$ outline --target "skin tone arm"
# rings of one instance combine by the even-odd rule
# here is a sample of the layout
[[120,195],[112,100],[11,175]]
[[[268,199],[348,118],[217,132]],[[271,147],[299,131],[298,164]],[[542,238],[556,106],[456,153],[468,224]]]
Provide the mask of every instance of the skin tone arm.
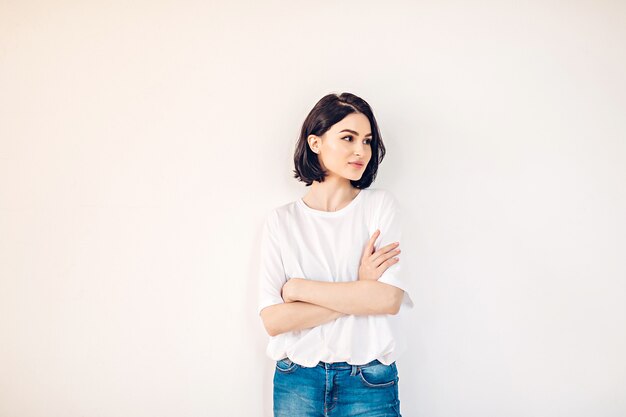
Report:
[[332,321],[344,315],[343,313],[321,306],[301,301],[295,301],[293,302],[287,302],[266,307],[261,312],[262,319],[267,332],[271,336],[275,336],[279,334],[291,331],[315,327],[322,324]]
[[381,314],[397,314],[404,291],[396,287],[376,281],[330,282],[315,281],[299,278],[292,278],[283,287],[283,296],[285,303],[269,306],[262,310],[261,316],[268,334],[272,336],[291,331],[315,327],[334,320],[348,314],[358,315]]
[[359,315],[396,314],[400,306],[404,291],[394,286],[373,280],[363,280],[347,282],[327,282],[317,281],[300,278],[291,278],[283,287],[283,298],[286,303],[296,301],[303,301],[337,311],[344,314]]

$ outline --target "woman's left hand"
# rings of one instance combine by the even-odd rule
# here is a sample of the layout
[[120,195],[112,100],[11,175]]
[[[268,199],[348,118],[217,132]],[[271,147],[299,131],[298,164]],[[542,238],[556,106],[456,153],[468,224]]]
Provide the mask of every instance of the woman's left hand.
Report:
[[285,303],[297,301],[296,293],[297,287],[299,283],[300,278],[291,278],[284,284],[282,288],[281,295]]

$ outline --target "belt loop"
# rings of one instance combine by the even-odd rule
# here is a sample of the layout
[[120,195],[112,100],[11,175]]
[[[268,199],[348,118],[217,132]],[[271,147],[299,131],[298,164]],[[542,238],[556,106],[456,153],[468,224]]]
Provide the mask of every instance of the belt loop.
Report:
[[356,375],[358,370],[358,366],[356,365],[351,365],[352,369],[351,370],[351,374],[349,375],[353,376]]

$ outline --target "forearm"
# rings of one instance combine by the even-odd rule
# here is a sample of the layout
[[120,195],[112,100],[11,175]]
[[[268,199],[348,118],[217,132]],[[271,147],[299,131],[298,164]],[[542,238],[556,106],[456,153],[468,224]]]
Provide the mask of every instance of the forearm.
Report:
[[393,314],[394,307],[396,300],[396,294],[390,286],[373,280],[363,280],[347,282],[331,282],[300,279],[294,294],[295,299],[331,309],[345,314],[360,315]]
[[263,312],[264,315],[263,319],[268,333],[272,336],[291,331],[315,327],[346,315],[340,312],[321,306],[301,301],[293,301],[274,305],[266,308],[267,312]]

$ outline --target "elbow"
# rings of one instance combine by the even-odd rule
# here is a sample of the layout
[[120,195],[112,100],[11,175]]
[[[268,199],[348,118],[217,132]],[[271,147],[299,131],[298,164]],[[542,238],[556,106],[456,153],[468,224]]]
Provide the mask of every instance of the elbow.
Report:
[[260,312],[260,316],[262,320],[264,328],[266,332],[269,336],[276,336],[280,333],[275,325],[275,320],[272,319],[272,315],[270,313],[270,309],[266,307]]
[[404,296],[404,290],[391,284],[383,283],[378,283],[383,286],[377,291],[381,294],[380,297],[380,305],[384,306],[381,312],[382,314],[396,315],[398,314],[402,304]]
[[399,305],[393,304],[388,311],[388,314],[393,315],[397,315],[399,311],[400,308]]
[[390,298],[390,304],[388,314],[394,315],[398,315],[404,296],[404,290],[398,288],[394,288],[392,292],[392,296]]
[[276,328],[272,327],[270,323],[264,321],[263,323],[267,334],[272,337],[277,335],[278,334],[275,329]]

